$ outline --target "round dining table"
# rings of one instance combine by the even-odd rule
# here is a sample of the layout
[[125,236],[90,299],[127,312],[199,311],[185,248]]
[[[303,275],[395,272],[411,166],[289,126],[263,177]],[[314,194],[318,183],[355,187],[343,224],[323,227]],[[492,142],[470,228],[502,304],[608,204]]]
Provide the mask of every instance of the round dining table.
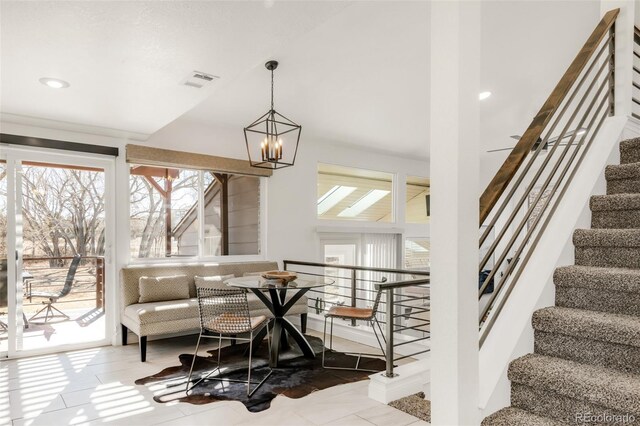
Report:
[[[311,289],[333,284],[335,281],[323,277],[297,278],[285,285],[272,283],[259,276],[249,276],[247,277],[232,278],[224,281],[227,286],[235,288],[245,289],[254,293],[257,297],[269,310],[273,316],[269,321],[269,328],[272,336],[269,363],[272,368],[278,367],[280,353],[280,349],[289,347],[287,335],[295,341],[305,357],[314,359],[315,353],[310,344],[302,333],[285,317],[287,313],[302,296]],[[263,327],[253,338],[253,350],[256,351],[267,334],[267,328]]]

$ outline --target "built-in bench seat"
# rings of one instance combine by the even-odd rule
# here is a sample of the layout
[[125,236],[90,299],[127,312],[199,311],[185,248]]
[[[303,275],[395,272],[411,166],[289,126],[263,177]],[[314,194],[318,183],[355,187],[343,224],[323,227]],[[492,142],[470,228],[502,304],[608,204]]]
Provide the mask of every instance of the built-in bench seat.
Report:
[[[245,262],[211,265],[202,264],[184,265],[139,265],[126,267],[121,270],[121,310],[122,344],[126,345],[129,330],[139,336],[141,361],[146,361],[146,351],[147,337],[178,333],[186,334],[197,333],[200,328],[196,288],[194,277],[198,276],[205,277],[217,276],[222,277],[231,275],[238,277],[259,272],[278,269],[277,262]],[[175,300],[166,300],[140,303],[140,294],[139,283],[141,277],[165,277],[185,275],[189,282],[189,297]],[[261,315],[273,317],[265,305],[253,294],[249,293],[247,297],[252,317]],[[289,315],[301,315],[302,333],[306,332],[307,298],[302,296],[289,311]]]

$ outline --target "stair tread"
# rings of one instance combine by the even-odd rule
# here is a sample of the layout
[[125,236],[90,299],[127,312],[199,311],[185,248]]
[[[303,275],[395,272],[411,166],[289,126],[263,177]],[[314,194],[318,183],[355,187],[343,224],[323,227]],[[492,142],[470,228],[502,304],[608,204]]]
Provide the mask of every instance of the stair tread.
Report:
[[640,247],[640,229],[575,229],[573,236],[573,243],[575,247]]
[[615,370],[538,354],[528,354],[511,362],[508,371],[508,376],[511,381],[548,392],[550,391],[573,399],[586,401],[590,403],[626,413],[640,415],[640,376]]
[[571,287],[588,288],[605,291],[640,292],[640,269],[608,267],[599,267],[579,265],[557,267],[554,274],[554,285],[561,287]]
[[627,164],[611,165],[607,165],[605,169],[605,176],[606,180],[634,179],[640,178],[640,163],[625,163]]
[[619,145],[620,151],[623,151],[631,149],[640,149],[640,138],[631,138],[633,139],[629,139],[621,141]]
[[528,411],[513,407],[506,407],[492,414],[483,420],[482,426],[555,426],[566,425],[566,423],[534,414]]
[[627,315],[553,306],[538,310],[533,314],[532,323],[534,329],[545,332],[562,334],[571,336],[636,347],[640,347],[640,317]]
[[591,197],[590,204],[591,211],[599,211],[632,210],[640,209],[640,194],[629,194],[624,193],[620,194],[596,195]]

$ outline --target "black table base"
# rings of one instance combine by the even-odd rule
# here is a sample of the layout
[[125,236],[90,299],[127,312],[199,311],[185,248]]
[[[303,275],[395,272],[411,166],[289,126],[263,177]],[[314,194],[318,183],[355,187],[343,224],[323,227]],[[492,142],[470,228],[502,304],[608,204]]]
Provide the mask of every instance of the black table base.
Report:
[[[270,288],[269,291],[270,298],[266,296],[263,290],[252,288],[253,293],[263,302],[274,316],[269,322],[269,327],[272,337],[270,358],[269,363],[271,368],[278,368],[279,354],[281,349],[285,349],[289,347],[289,343],[287,335],[292,338],[301,350],[304,356],[308,358],[315,358],[315,353],[310,344],[305,337],[289,320],[284,317],[291,308],[310,288],[305,288],[297,289],[297,292],[285,303],[287,291],[292,291],[292,289],[284,289]],[[254,336],[253,343],[253,350],[256,351],[267,334],[266,326]]]

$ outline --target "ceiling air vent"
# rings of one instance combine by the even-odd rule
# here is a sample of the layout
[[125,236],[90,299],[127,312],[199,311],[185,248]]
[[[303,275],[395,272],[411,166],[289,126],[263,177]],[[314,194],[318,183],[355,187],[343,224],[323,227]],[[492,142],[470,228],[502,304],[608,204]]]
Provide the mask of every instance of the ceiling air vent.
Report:
[[186,86],[195,88],[200,89],[211,84],[211,83],[220,78],[216,76],[202,72],[194,71],[180,83]]

